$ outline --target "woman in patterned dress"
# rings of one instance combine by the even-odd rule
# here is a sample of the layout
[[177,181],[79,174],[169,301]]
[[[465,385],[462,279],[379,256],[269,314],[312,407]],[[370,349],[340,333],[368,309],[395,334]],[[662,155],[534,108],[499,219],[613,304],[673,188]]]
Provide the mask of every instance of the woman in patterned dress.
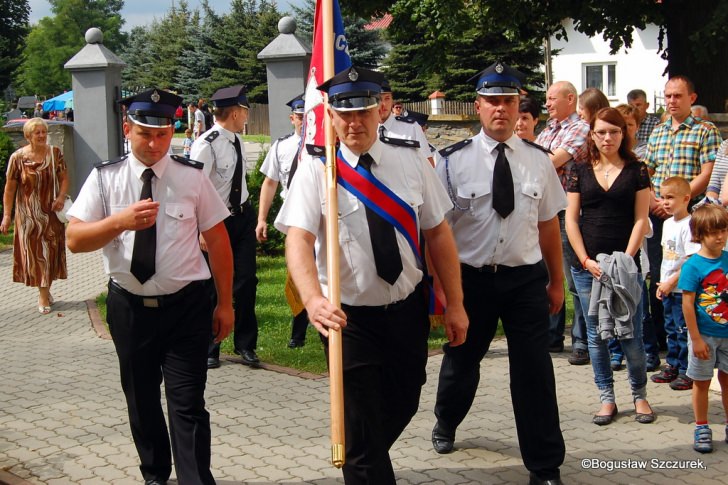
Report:
[[50,313],[53,300],[49,289],[55,279],[65,279],[67,275],[65,249],[65,228],[53,211],[62,209],[68,188],[68,180],[65,161],[59,148],[47,144],[48,126],[41,118],[32,118],[25,123],[23,130],[28,145],[12,153],[7,165],[7,179],[3,199],[3,217],[0,226],[0,232],[6,235],[10,226],[12,210],[15,203],[15,219],[13,281],[39,288],[38,311],[43,314]]

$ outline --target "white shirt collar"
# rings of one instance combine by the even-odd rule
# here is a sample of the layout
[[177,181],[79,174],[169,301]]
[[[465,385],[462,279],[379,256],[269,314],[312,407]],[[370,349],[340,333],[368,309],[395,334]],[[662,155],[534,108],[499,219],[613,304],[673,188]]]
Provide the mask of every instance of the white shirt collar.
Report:
[[[382,142],[377,138],[373,144],[366,153],[370,155],[376,164],[379,165],[382,155]],[[345,160],[353,167],[357,167],[359,158],[360,155],[356,155],[343,143],[340,144],[340,149]]]
[[137,159],[132,152],[129,155],[129,161],[132,171],[137,178],[141,180],[142,173],[148,168],[151,168],[158,179],[162,177],[169,163],[169,156],[166,154],[152,166],[147,166]]

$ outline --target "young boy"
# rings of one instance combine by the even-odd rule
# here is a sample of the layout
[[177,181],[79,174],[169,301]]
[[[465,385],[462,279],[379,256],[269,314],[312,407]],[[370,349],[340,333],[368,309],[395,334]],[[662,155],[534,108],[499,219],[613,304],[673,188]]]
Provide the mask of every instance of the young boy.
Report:
[[693,385],[692,380],[686,375],[688,360],[687,332],[682,308],[683,296],[681,290],[676,288],[681,271],[681,267],[688,257],[698,251],[700,246],[692,242],[691,232],[689,226],[691,218],[688,209],[691,192],[689,183],[681,177],[670,177],[661,184],[661,194],[665,211],[672,216],[664,222],[662,237],[663,258],[656,297],[662,301],[664,310],[664,324],[667,337],[667,365],[657,374],[651,376],[652,381],[658,383],[669,383],[672,390],[690,390]]
[[[728,422],[728,295],[728,252],[723,250],[728,236],[728,212],[721,205],[707,204],[696,209],[693,213],[690,225],[694,241],[702,244],[699,252],[688,259],[683,266],[677,287],[683,290],[683,310],[689,334],[689,353],[687,374],[693,380],[692,401],[696,427],[694,434],[694,449],[704,454],[712,451],[712,433],[707,421],[709,387],[714,367],[718,367],[718,380],[721,387],[723,408]],[[726,426],[726,442],[728,442],[728,426]]]
[[191,149],[193,142],[192,136],[193,132],[193,131],[189,128],[185,130],[185,135],[186,137],[183,143],[183,154],[184,156],[189,158],[190,157]]

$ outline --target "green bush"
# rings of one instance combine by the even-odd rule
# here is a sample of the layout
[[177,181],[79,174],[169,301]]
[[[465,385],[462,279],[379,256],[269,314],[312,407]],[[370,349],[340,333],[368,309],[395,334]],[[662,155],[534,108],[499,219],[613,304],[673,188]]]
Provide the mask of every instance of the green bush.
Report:
[[[272,224],[282,204],[282,200],[279,195],[281,188],[279,183],[276,194],[273,199],[271,207],[268,216],[268,228],[267,232],[268,240],[258,245],[261,252],[267,255],[280,255],[284,253],[284,247],[285,235],[274,228]],[[255,211],[257,217],[261,187],[265,177],[260,171],[260,168],[268,151],[264,151],[260,154],[256,164],[256,168],[254,172],[248,175],[247,182],[248,191],[250,195],[250,199]]]
[[[4,132],[0,131],[0,194],[4,193],[6,179],[7,163],[9,158],[16,149],[16,148],[10,137]],[[2,203],[1,194],[0,197],[0,213],[1,215]]]

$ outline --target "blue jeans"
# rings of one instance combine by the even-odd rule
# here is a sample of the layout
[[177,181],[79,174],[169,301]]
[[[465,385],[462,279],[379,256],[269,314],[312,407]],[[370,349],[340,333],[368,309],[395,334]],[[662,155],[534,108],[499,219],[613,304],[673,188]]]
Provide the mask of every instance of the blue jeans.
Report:
[[[605,403],[615,403],[613,372],[610,366],[610,357],[606,339],[602,340],[597,331],[598,319],[597,315],[588,315],[588,311],[594,277],[588,271],[571,267],[571,271],[586,320],[589,354],[594,374],[595,383],[600,392],[600,402]],[[631,387],[633,400],[645,399],[647,382],[645,353],[642,335],[642,307],[638,306],[633,318],[634,338],[619,340],[626,358],[629,382]]]
[[[641,302],[642,307],[643,337],[644,346],[647,357],[659,358],[659,349],[650,310],[650,306],[647,285],[643,281],[643,290]],[[620,341],[616,339],[611,339],[608,344],[611,355],[617,360],[622,361],[624,355],[621,346]]]
[[687,330],[682,308],[682,293],[673,293],[663,297],[662,302],[664,310],[665,328],[667,335],[667,350],[666,362],[677,369],[679,374],[685,374],[687,369],[688,353]]
[[[576,258],[573,254],[573,250],[569,242],[565,229],[565,211],[561,211],[558,215],[559,219],[563,253],[562,262],[568,289],[573,301],[574,313],[571,332],[572,342],[572,350],[587,350],[587,344],[586,325],[578,295],[571,274],[571,260]],[[559,313],[549,316],[549,332],[552,344],[563,342],[564,338],[566,306],[564,303]]]

